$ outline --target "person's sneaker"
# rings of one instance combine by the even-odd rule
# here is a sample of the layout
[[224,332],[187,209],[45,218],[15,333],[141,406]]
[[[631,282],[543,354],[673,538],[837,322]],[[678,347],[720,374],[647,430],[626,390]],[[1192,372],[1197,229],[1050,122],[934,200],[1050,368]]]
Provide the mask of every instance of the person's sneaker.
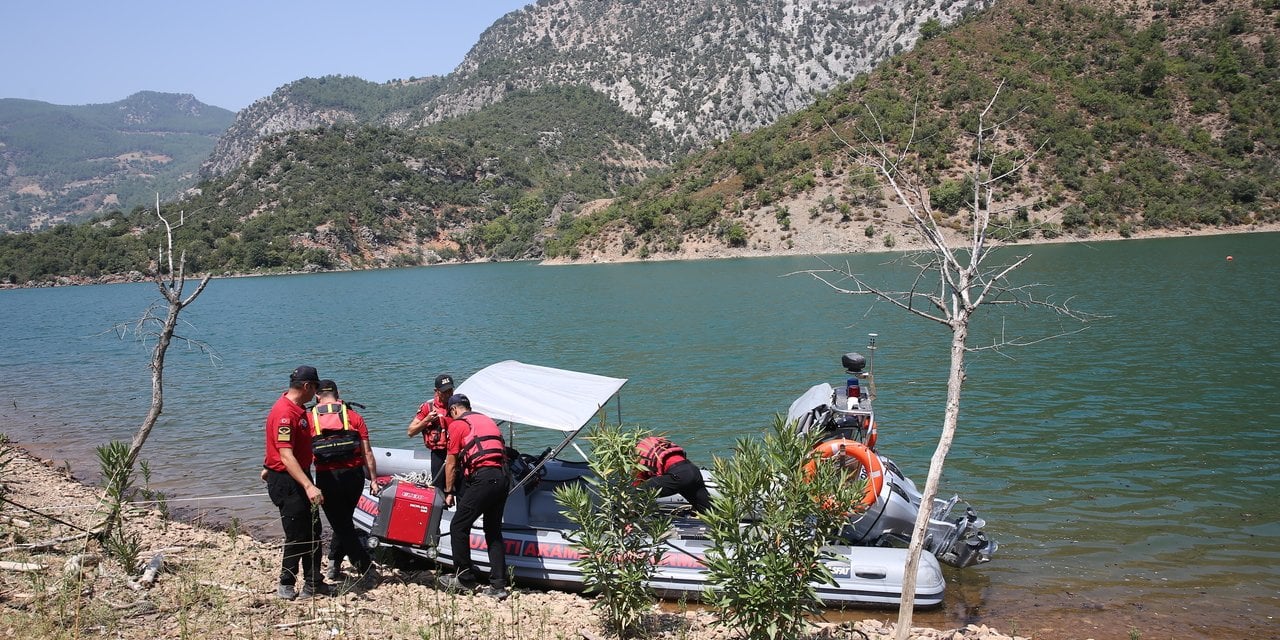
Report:
[[339,563],[333,563],[325,570],[324,577],[330,582],[341,582],[345,580],[345,576]]
[[504,588],[499,588],[490,586],[478,591],[479,595],[486,596],[501,601],[507,599],[510,595],[508,590]]
[[298,594],[295,585],[283,584],[278,584],[277,593],[278,598],[291,601],[297,598]]
[[437,580],[438,585],[447,591],[454,593],[469,593],[473,591],[474,586],[468,584],[456,576],[451,574],[445,574],[440,576]]
[[321,582],[319,583],[305,583],[298,595],[299,599],[306,599],[318,596],[328,596],[333,594],[332,588],[326,583]]

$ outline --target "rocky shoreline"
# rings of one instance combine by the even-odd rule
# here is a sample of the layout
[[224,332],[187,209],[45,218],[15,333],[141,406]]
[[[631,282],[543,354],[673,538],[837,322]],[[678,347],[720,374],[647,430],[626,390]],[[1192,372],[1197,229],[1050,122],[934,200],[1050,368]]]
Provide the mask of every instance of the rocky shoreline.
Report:
[[[85,533],[96,525],[102,492],[79,482],[49,461],[41,461],[22,449],[6,443],[0,446],[0,480],[6,501],[0,505],[0,545],[4,545],[5,570],[0,570],[0,636],[25,638],[108,637],[140,640],[161,637],[212,638],[324,638],[343,637],[394,640],[437,638],[586,639],[609,638],[586,596],[518,588],[508,601],[499,603],[481,596],[447,594],[434,588],[434,570],[428,566],[383,566],[381,583],[368,590],[343,587],[336,596],[287,602],[274,597],[280,540],[260,540],[234,528],[215,529],[164,518],[161,509],[131,508],[126,515],[125,534],[137,542],[137,563],[129,568]],[[737,637],[733,631],[718,625],[712,612],[668,605],[649,613],[647,639],[719,640]],[[814,623],[809,638],[859,638],[889,640],[894,624],[882,620],[868,619],[837,623]],[[910,637],[917,640],[1021,640],[981,625],[952,629],[914,628]],[[153,586],[142,584],[138,568],[149,563],[161,567]]]
[[[886,247],[881,240],[845,230],[835,234],[820,225],[799,222],[785,230],[758,229],[756,244],[742,247],[728,247],[717,239],[691,237],[677,252],[656,254],[642,257],[633,251],[626,251],[619,242],[605,242],[585,251],[577,259],[557,258],[540,261],[544,265],[601,264],[650,261],[690,260],[868,253],[884,253],[923,249],[922,243],[912,239],[905,222],[882,220],[881,224],[894,225],[902,234],[892,247]],[[1081,236],[1038,237],[1002,245],[1012,247],[1067,243],[1085,243],[1234,234],[1280,232],[1280,222],[1266,222],[1238,226],[1143,230],[1124,235],[1114,231]],[[43,288],[145,282],[152,277],[135,270],[119,274],[105,274],[97,277],[75,276],[59,276],[48,281],[17,283],[0,282],[0,289]],[[214,278],[271,276],[325,272],[319,269],[262,273],[224,273]],[[494,261],[485,258],[470,261],[450,260],[431,263],[442,265]],[[369,267],[361,269],[339,269],[331,271],[373,270],[392,267]],[[957,236],[955,246],[962,246],[965,241]],[[203,274],[190,274],[187,279],[198,279]]]

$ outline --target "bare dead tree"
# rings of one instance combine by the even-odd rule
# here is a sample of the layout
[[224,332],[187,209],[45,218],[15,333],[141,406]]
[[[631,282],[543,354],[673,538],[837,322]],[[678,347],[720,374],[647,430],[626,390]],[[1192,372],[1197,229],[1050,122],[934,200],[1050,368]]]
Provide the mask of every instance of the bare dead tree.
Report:
[[[917,116],[914,112],[902,142],[894,142],[876,113],[865,104],[868,125],[855,129],[860,139],[856,145],[844,140],[832,127],[832,132],[853,151],[860,163],[874,171],[908,214],[913,228],[921,237],[926,248],[903,257],[916,274],[909,288],[898,290],[875,286],[848,266],[805,271],[841,294],[873,296],[905,311],[948,327],[951,331],[949,372],[942,430],[930,466],[909,549],[896,634],[897,640],[906,640],[911,628],[917,572],[932,505],[937,494],[942,471],[956,432],[965,370],[965,352],[976,350],[968,345],[970,320],[981,305],[1015,305],[1026,308],[1039,308],[1083,323],[1094,316],[1071,309],[1069,305],[1038,296],[1039,284],[1015,285],[1009,276],[1030,258],[1030,254],[1014,257],[998,264],[988,264],[995,247],[989,235],[1000,215],[1016,208],[993,209],[998,186],[1031,162],[1043,147],[1009,165],[1007,160],[1018,155],[1006,155],[1006,171],[996,174],[997,159],[1009,152],[1005,128],[1022,113],[1018,111],[1002,119],[993,117],[1004,82],[1000,83],[977,119],[966,173],[974,191],[966,209],[970,228],[966,241],[950,241],[931,208],[924,176],[912,163],[912,152],[917,143]],[[1003,336],[982,350],[1029,344],[1040,341]]]
[[[150,363],[152,390],[150,408],[142,424],[134,436],[127,454],[125,469],[131,469],[163,410],[163,375],[166,352],[174,339],[181,340],[207,353],[208,349],[204,343],[176,334],[180,313],[200,295],[210,280],[210,274],[205,275],[192,293],[184,298],[185,278],[185,250],[180,254],[175,267],[173,243],[173,231],[184,223],[184,214],[180,211],[178,223],[174,224],[161,213],[158,193],[156,199],[156,214],[165,229],[165,244],[159,248],[155,281],[164,300],[149,307],[133,326],[133,333],[141,340],[155,339]],[[163,307],[164,314],[162,319],[159,314]],[[167,264],[167,271],[161,268]]]

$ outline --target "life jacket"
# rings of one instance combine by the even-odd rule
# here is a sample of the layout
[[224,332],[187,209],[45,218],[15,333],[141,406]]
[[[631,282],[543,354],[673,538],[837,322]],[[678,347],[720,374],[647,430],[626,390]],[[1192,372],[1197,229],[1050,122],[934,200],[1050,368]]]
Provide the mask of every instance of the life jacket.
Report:
[[458,418],[470,426],[470,433],[460,449],[461,466],[465,474],[470,475],[484,467],[492,467],[503,468],[506,460],[505,445],[500,429],[494,421],[483,414],[468,413]]
[[643,438],[637,445],[637,451],[639,455],[641,464],[656,475],[664,475],[672,465],[687,459],[683,449],[666,438],[655,436]]
[[359,432],[351,428],[346,403],[338,402],[314,406],[311,410],[312,449],[315,460],[323,463],[348,461],[362,453],[362,444]]
[[448,432],[446,425],[447,418],[447,411],[443,409],[434,397],[429,403],[433,409],[437,410],[438,416],[434,422],[429,422],[422,434],[424,445],[431,450],[443,450],[447,448]]

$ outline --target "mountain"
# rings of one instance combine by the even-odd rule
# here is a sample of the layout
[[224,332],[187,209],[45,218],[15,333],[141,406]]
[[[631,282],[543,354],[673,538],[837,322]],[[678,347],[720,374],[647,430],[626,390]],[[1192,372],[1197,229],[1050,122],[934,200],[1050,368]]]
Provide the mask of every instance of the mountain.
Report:
[[1131,2],[1119,7],[1108,2],[1006,0],[949,30],[932,30],[918,46],[769,127],[731,138],[712,149],[685,157],[669,172],[580,217],[563,220],[557,237],[545,243],[545,256],[584,259],[675,257],[788,252],[833,253],[892,248],[914,235],[896,198],[858,158],[868,147],[867,137],[889,143],[895,154],[911,139],[910,149],[899,160],[928,192],[934,215],[953,231],[966,233],[965,207],[976,120],[992,100],[986,122],[1002,124],[986,150],[999,156],[989,171],[1009,177],[990,210],[997,215],[993,236],[1000,241],[1113,234],[1124,238],[1143,232],[1240,228],[1280,221],[1280,2]]
[[[1010,178],[994,205],[997,241],[1105,234],[1124,236],[1155,230],[1231,229],[1280,222],[1280,7],[1275,3],[1135,1],[1118,8],[1108,1],[1004,0],[949,27],[926,21],[919,44],[766,127],[736,134],[689,155],[676,156],[682,143],[589,85],[512,91],[502,99],[462,115],[410,127],[400,122],[402,89],[348,78],[309,80],[274,97],[291,102],[297,88],[349,115],[350,123],[265,134],[249,161],[165,206],[188,213],[175,237],[196,272],[235,273],[404,266],[446,260],[535,258],[602,259],[786,253],[830,253],[893,248],[910,234],[893,197],[857,159],[864,133],[892,144],[915,141],[902,160],[921,181],[943,226],[964,233],[963,202],[975,119],[1001,87],[989,115],[1002,126],[990,149],[1000,154],[996,169]],[[23,284],[69,275],[95,277],[143,268],[159,239],[153,217],[142,211],[110,213],[86,224],[0,238],[0,283]],[[448,79],[432,78],[405,82],[424,96],[441,91]]]
[[169,200],[196,183],[196,173],[218,138],[234,120],[234,112],[201,103],[189,94],[140,92],[116,103],[68,106],[19,99],[0,99],[0,230],[9,231],[45,228],[60,222],[81,220],[113,209],[128,208],[154,201],[156,193]]
[[415,128],[481,109],[517,92],[552,86],[589,86],[673,141],[676,149],[694,149],[737,132],[753,130],[810,103],[816,95],[871,69],[876,63],[913,45],[923,24],[944,25],[989,4],[991,0],[733,0],[543,0],[503,17],[485,31],[457,69],[450,75],[376,85],[354,78],[305,79],[284,87],[241,112],[203,169],[206,176],[222,175],[248,160],[263,137],[287,131],[340,123],[356,123]]
[[[162,210],[185,213],[183,225],[175,230],[175,241],[186,253],[190,272],[232,273],[388,267],[489,257],[507,259],[535,256],[562,216],[572,217],[588,200],[606,197],[647,177],[657,166],[649,159],[662,143],[647,125],[587,87],[549,87],[531,92],[518,92],[485,109],[419,129],[340,125],[277,134],[267,139],[251,161],[225,177],[203,182],[180,201],[162,204]],[[107,213],[88,224],[62,225],[41,233],[0,236],[0,283],[22,284],[64,274],[95,278],[145,268],[160,239],[153,210]]]

